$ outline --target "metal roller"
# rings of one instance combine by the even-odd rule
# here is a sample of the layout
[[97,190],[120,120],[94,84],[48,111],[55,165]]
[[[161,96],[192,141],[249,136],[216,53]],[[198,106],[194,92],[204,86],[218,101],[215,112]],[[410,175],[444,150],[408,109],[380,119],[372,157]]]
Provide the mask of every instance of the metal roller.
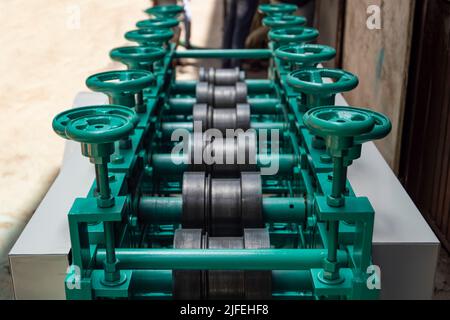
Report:
[[[250,300],[264,300],[271,299],[272,295],[272,271],[244,271],[245,275],[245,299]],[[244,230],[244,249],[270,249],[270,238],[268,230],[259,228],[255,229],[248,228]]]
[[236,67],[237,68],[231,69],[222,69],[210,68],[208,69],[204,68],[200,68],[199,73],[199,81],[204,82],[208,82],[217,85],[233,85],[237,82],[241,82],[245,80],[245,72]]
[[260,173],[253,173],[243,172],[239,178],[232,179],[230,178],[212,178],[203,172],[186,172],[183,178],[183,199],[182,226],[185,228],[202,228],[208,232],[211,236],[242,236],[243,228],[257,228],[263,226],[262,201],[262,189]]
[[212,107],[208,107],[208,105],[204,103],[200,104],[195,104],[193,107],[192,113],[194,125],[194,129],[195,127],[195,123],[197,122],[201,122],[202,128],[201,126],[203,132],[211,128],[213,113]]
[[[239,128],[244,130],[248,130],[251,126],[251,109],[249,104],[245,103],[240,103],[236,105],[236,123],[235,128],[237,129]],[[220,128],[220,124],[219,123],[215,123],[213,124],[216,128],[216,126]]]
[[[214,300],[223,299],[270,299],[272,288],[272,275],[271,271],[236,271],[218,270],[210,271],[206,270],[195,272],[189,270],[185,271],[180,270],[173,273],[173,295],[175,299],[189,300],[208,299]],[[212,237],[202,233],[200,229],[179,229],[175,231],[174,244],[174,248],[195,249],[195,248],[220,249],[266,249],[270,248],[269,232],[265,229],[245,229],[242,237]]]
[[257,150],[257,138],[255,132],[250,131],[243,133],[239,133],[233,137],[227,137],[218,139],[211,136],[207,136],[200,134],[191,134],[189,149],[191,160],[191,165],[190,170],[195,171],[205,171],[216,175],[232,174],[236,175],[243,171],[257,171],[257,165],[256,156]]
[[[204,289],[202,286],[204,282],[203,279],[204,275],[201,270],[173,270],[172,275],[173,279],[172,284],[172,288],[173,298],[177,300],[199,300],[203,298]],[[174,234],[174,240],[173,247],[176,249],[198,249],[207,247],[203,244],[202,229],[177,229]]]
[[242,221],[244,228],[259,228],[263,227],[263,222],[261,214],[262,212],[262,185],[261,174],[256,172],[246,172],[241,174],[241,199]]
[[232,129],[234,130],[239,129],[248,130],[250,127],[250,106],[247,104],[237,104],[235,108],[214,108],[205,104],[195,104],[193,108],[193,121],[201,122],[203,131],[213,128],[219,130],[225,134],[227,129]]
[[203,103],[207,104],[212,105],[213,99],[213,89],[214,85],[211,85],[207,82],[198,82],[196,86],[196,95],[197,103]]
[[183,203],[182,208],[183,212],[182,219],[182,225],[186,228],[202,228],[209,220],[209,214],[207,214],[209,207],[209,177],[203,172],[185,172],[183,178],[182,195]]
[[242,235],[242,221],[241,198],[241,183],[240,179],[211,179],[211,187],[210,196],[211,206],[209,231],[212,236],[238,236]]
[[[207,286],[207,298],[212,300],[229,299],[242,299],[245,295],[245,272],[236,270],[231,271],[217,270],[206,272]],[[208,240],[208,248],[213,249],[244,249],[243,237],[210,237]]]
[[205,103],[215,108],[234,108],[239,103],[247,103],[247,86],[245,82],[238,82],[234,85],[228,86],[216,86],[212,84],[205,82],[199,82],[196,87],[196,93],[197,103]]

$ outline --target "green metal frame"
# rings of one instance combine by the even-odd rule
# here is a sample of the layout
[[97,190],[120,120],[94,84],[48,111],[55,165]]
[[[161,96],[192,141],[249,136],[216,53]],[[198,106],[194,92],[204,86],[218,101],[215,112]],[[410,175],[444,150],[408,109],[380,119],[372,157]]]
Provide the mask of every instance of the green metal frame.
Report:
[[[128,96],[134,89],[125,85],[119,91],[93,83],[94,76],[87,82],[96,90],[105,91],[110,95],[111,103],[118,103],[136,109],[138,120],[127,148],[119,148],[116,144],[105,172],[107,178],[93,182],[89,194],[84,198],[77,198],[68,214],[72,248],[72,268],[66,278],[66,295],[68,299],[124,298],[149,299],[171,299],[172,269],[209,269],[272,270],[273,299],[376,299],[379,293],[378,289],[369,289],[367,269],[371,264],[371,250],[374,219],[374,211],[367,197],[356,197],[350,184],[346,179],[346,168],[360,155],[362,142],[384,137],[390,130],[389,120],[378,114],[369,114],[378,119],[372,133],[353,138],[348,131],[345,138],[336,140],[329,131],[311,130],[311,123],[303,120],[310,107],[302,92],[289,87],[289,77],[295,80],[297,72],[312,65],[298,65],[292,71],[275,54],[277,46],[271,43],[268,50],[193,50],[177,51],[174,44],[168,44],[161,59],[159,50],[131,50],[139,63],[148,61],[139,65],[115,50],[112,56],[132,68],[137,66],[153,73],[153,80],[148,76],[137,84],[142,93],[143,108],[136,108]],[[181,250],[172,248],[174,230],[180,225],[182,209],[181,186],[182,173],[187,170],[187,166],[176,166],[169,160],[167,151],[174,144],[164,137],[176,127],[192,128],[192,107],[195,101],[195,81],[177,81],[173,61],[179,58],[203,58],[271,59],[269,78],[265,80],[247,80],[253,128],[282,129],[281,151],[278,155],[259,155],[260,165],[268,157],[281,163],[279,175],[263,177],[263,215],[270,234],[272,249],[248,250]],[[313,86],[314,94],[320,97],[325,96],[327,104],[334,104],[334,93],[349,89],[347,82],[342,88],[334,86],[332,93]],[[109,186],[110,194],[115,202],[99,206],[99,193],[97,185],[106,182]],[[323,132],[327,148],[317,148],[313,142]],[[108,281],[108,276],[119,270],[120,274],[114,281]],[[338,204],[330,200],[330,196],[343,197]],[[327,50],[327,59],[335,54]],[[129,75],[137,72],[129,69]]]

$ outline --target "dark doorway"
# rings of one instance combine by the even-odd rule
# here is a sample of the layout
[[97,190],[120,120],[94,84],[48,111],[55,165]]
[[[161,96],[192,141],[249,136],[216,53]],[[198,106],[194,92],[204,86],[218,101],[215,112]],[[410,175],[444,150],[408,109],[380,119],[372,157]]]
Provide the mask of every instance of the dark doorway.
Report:
[[399,177],[410,195],[447,250],[450,250],[450,99],[450,2],[446,0],[425,0],[416,2],[415,22],[412,45],[412,52],[405,116]]

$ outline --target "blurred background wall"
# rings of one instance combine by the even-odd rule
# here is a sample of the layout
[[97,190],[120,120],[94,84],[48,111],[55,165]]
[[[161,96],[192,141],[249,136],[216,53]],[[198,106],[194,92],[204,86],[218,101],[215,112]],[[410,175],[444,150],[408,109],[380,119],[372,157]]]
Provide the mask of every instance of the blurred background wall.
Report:
[[[415,0],[399,0],[395,1],[385,0],[317,0],[316,21],[316,26],[321,30],[320,43],[327,43],[337,48],[338,52],[337,59],[331,64],[358,75],[360,82],[359,86],[354,90],[344,94],[350,105],[370,107],[375,110],[386,114],[391,118],[393,125],[392,133],[386,138],[375,143],[393,170],[398,173],[399,168],[404,112],[410,55],[412,29],[414,18]],[[373,13],[367,9],[374,5],[380,8],[381,29],[368,29],[367,22]]]

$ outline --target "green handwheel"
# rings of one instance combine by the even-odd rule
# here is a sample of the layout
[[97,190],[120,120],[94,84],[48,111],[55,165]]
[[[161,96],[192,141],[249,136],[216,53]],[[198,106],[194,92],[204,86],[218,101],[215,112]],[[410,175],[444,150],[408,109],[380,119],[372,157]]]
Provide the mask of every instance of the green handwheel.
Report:
[[165,18],[167,17],[172,18],[176,17],[184,11],[184,7],[177,5],[158,5],[145,10],[146,13],[152,16],[157,17]]
[[71,140],[87,144],[103,144],[112,143],[128,136],[132,131],[134,127],[133,122],[127,117],[116,114],[107,115],[103,114],[98,115],[94,114],[95,115],[87,115],[74,119],[67,124],[65,132],[66,136]]
[[135,102],[135,94],[142,96],[142,90],[150,86],[154,83],[155,79],[151,72],[143,70],[121,70],[119,71],[112,71],[95,74],[87,78],[86,83],[87,87],[94,91],[105,93],[110,99],[110,103],[120,105],[139,108]]
[[151,46],[156,44],[158,45],[167,44],[174,34],[172,30],[168,29],[155,29],[148,28],[144,29],[138,29],[130,31],[125,34],[125,38],[130,41],[136,42],[141,46]]
[[[308,68],[294,71],[288,75],[287,80],[288,84],[294,88],[298,89],[300,92],[311,95],[332,95],[352,90],[357,86],[359,82],[356,76],[348,72],[339,69],[317,68]],[[325,77],[334,80],[331,82],[324,82]]]
[[263,24],[271,29],[284,28],[293,27],[304,26],[307,22],[306,18],[300,16],[288,15],[284,15],[280,16],[276,15],[277,16],[269,16],[264,18],[262,22]]
[[284,28],[274,29],[269,32],[268,35],[269,40],[275,42],[277,47],[288,44],[293,44],[298,45],[315,40],[319,35],[319,31],[313,28],[298,26],[294,27]]
[[342,106],[325,106],[311,109],[304,114],[303,119],[306,127],[314,134],[322,137],[325,139],[327,150],[333,160],[333,171],[332,190],[331,194],[327,196],[327,201],[330,206],[337,207],[343,206],[345,201],[344,193],[346,182],[346,170],[348,163],[345,158],[350,150],[355,146],[355,137],[371,132],[375,125],[375,119],[367,112],[363,109],[359,108]]
[[137,28],[141,28],[146,29],[146,28],[155,29],[169,29],[175,27],[179,25],[179,21],[177,19],[168,17],[154,17],[156,18],[151,18],[146,20],[142,20],[137,22],[136,25]]
[[362,145],[363,144],[370,141],[381,139],[388,135],[392,129],[392,125],[390,119],[385,115],[368,109],[364,109],[364,111],[372,116],[375,122],[373,129],[369,132],[355,137],[354,140],[354,145],[348,152],[345,158],[347,165],[351,165],[354,160],[359,159],[361,155]]
[[302,67],[316,67],[320,63],[330,60],[334,58],[336,54],[336,50],[334,48],[327,46],[315,44],[305,44],[301,45],[285,45],[278,48],[275,52],[275,56],[285,62]]
[[[348,162],[345,158],[349,151],[355,146],[354,141],[355,137],[371,132],[375,125],[375,120],[371,114],[360,108],[340,106],[324,106],[311,109],[305,113],[303,120],[307,128],[315,134],[325,138],[327,149],[332,158],[333,164],[332,182],[331,191],[327,196],[327,204],[331,207],[340,207],[345,206],[345,194],[347,179],[347,170]],[[328,250],[327,257],[324,261],[323,270],[319,276],[319,280],[324,283],[329,285],[338,284],[343,281],[339,271],[340,268],[337,263],[336,255],[339,242],[339,221],[329,221],[327,226],[328,240]]]
[[129,108],[124,106],[114,105],[96,105],[94,106],[89,106],[76,108],[67,110],[60,113],[53,119],[52,126],[54,131],[61,137],[66,139],[70,139],[66,134],[66,128],[69,123],[74,120],[85,117],[90,116],[100,116],[117,115],[128,118],[135,127],[139,120],[136,114],[133,110]]
[[292,4],[280,3],[276,3],[278,4],[263,4],[259,5],[258,10],[260,13],[269,16],[286,15],[284,14],[290,15],[294,13],[298,8],[296,5]]
[[121,47],[110,50],[110,56],[113,60],[118,61],[126,65],[130,69],[142,69],[146,70],[153,71],[153,64],[158,61],[164,58],[166,53],[164,49],[160,47],[155,47],[149,46],[145,47],[139,46],[129,46],[125,47]]
[[[303,118],[305,124],[308,129],[315,134],[324,137],[354,137],[369,133],[375,127],[375,119],[367,112],[363,109],[351,107],[333,106],[327,106],[323,107],[317,107],[306,112]],[[334,145],[330,148],[341,148],[338,146]]]
[[[287,83],[297,91],[304,94],[299,96],[300,105],[306,110],[321,106],[331,105],[335,105],[335,94],[351,90],[358,85],[358,78],[354,75],[348,72],[338,69],[314,68],[308,67],[310,68],[301,68],[288,74],[287,79]],[[322,149],[325,147],[323,139],[319,136],[312,140],[314,148],[318,149]],[[326,79],[330,79],[333,81],[326,81]]]
[[[86,107],[69,110],[58,115],[54,119],[53,124],[56,133],[68,139],[80,142],[83,155],[90,158],[95,167],[96,190],[95,194],[98,207],[104,209],[114,207],[115,203],[115,199],[109,184],[108,164],[110,157],[114,152],[114,145],[116,141],[126,138],[133,130],[135,125],[133,111],[129,109],[126,112],[123,108],[112,106],[90,106]],[[106,286],[118,286],[122,284],[126,281],[126,274],[118,269],[118,262],[115,255],[115,236],[114,223],[111,221],[103,221],[105,250],[107,251],[107,258],[104,264],[104,275],[101,283]],[[64,135],[59,131],[64,127]]]
[[381,139],[385,137],[390,133],[392,129],[392,125],[390,119],[386,115],[371,110],[365,109],[365,112],[372,116],[375,122],[373,129],[369,132],[355,137],[355,144],[362,144],[370,141],[377,140]]
[[107,171],[107,164],[115,150],[115,142],[128,137],[134,129],[137,123],[137,117],[134,111],[126,107],[111,105],[104,105],[102,106],[89,106],[71,109],[58,114],[53,121],[53,130],[60,136],[66,139],[80,142],[83,155],[90,158],[91,162],[95,164],[97,181],[97,187],[99,194],[97,201],[99,207],[109,207],[114,204],[114,200],[110,192]]

